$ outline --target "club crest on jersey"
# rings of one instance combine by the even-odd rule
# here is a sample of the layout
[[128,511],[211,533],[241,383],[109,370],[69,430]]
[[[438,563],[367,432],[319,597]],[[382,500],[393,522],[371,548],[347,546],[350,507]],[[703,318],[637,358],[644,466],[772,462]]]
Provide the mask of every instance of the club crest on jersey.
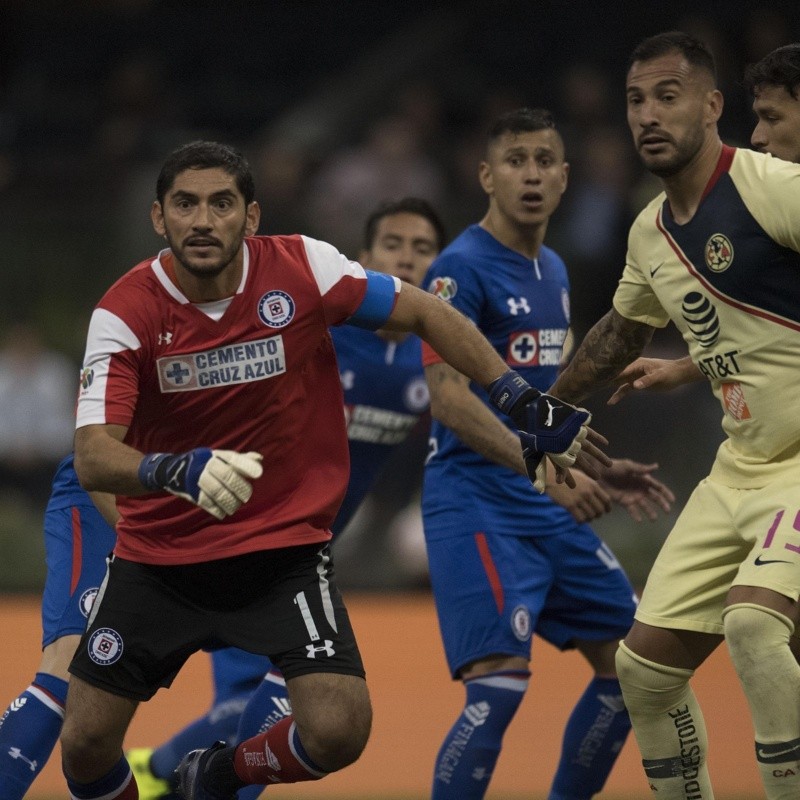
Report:
[[123,650],[123,641],[121,636],[114,630],[110,628],[100,628],[93,633],[90,638],[87,647],[89,656],[94,662],[100,665],[109,665],[118,661],[122,654]]
[[524,606],[520,605],[513,610],[511,616],[511,625],[515,636],[521,641],[527,641],[531,635],[531,622],[529,610]]
[[452,300],[457,293],[457,282],[452,278],[446,276],[434,278],[429,285],[429,292],[442,299],[448,301]]
[[280,328],[289,324],[295,315],[295,303],[290,295],[280,290],[272,290],[261,297],[258,303],[258,314],[263,323],[272,328]]
[[429,406],[430,402],[429,392],[427,383],[424,377],[416,377],[407,384],[404,390],[404,400],[406,407],[415,412],[421,412]]
[[81,613],[84,617],[88,618],[98,593],[98,587],[94,587],[85,591],[81,596],[79,602],[79,608]]
[[705,260],[708,268],[714,272],[720,273],[726,270],[731,266],[734,255],[733,247],[730,241],[724,234],[716,233],[709,238],[705,246]]

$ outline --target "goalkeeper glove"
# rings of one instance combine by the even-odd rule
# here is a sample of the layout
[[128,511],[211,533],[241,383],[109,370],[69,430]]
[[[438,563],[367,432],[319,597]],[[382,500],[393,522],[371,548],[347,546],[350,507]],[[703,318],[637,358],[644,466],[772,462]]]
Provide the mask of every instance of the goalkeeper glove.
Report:
[[520,437],[527,472],[536,489],[543,493],[546,473],[544,454],[558,467],[567,468],[574,464],[588,431],[587,425],[592,417],[587,410],[573,406],[547,394],[543,394],[531,386],[515,371],[510,370],[489,385],[488,389],[490,401],[514,421]]
[[253,452],[243,453],[226,450],[214,450],[207,448],[197,448],[181,454],[158,453],[146,455],[140,463],[138,473],[139,479],[144,486],[152,491],[165,490],[198,506],[219,520],[237,511],[240,506],[249,500],[253,492],[250,481],[262,476],[261,454]]

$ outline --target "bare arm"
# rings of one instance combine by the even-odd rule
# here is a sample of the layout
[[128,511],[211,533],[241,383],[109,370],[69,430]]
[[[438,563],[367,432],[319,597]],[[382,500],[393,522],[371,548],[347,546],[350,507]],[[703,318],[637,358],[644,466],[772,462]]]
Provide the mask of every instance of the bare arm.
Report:
[[77,430],[75,436],[75,469],[81,484],[87,491],[106,492],[116,495],[139,495],[148,492],[138,479],[138,468],[144,454],[122,443],[128,428],[117,425],[88,425]]
[[705,377],[689,356],[678,359],[639,358],[623,369],[614,382],[619,384],[618,388],[608,401],[611,406],[633,391],[647,389],[662,391],[666,391],[691,382],[701,380]]
[[527,475],[518,436],[504,425],[469,388],[469,379],[445,363],[436,363],[425,368],[425,375],[430,391],[432,416],[455,433],[465,445],[488,460],[506,467],[522,475]]
[[579,402],[596,390],[612,382],[622,369],[639,356],[652,337],[654,328],[622,317],[616,310],[611,309],[587,334],[570,362],[550,389],[550,393],[561,399],[571,403]]
[[476,326],[466,317],[446,302],[409,284],[404,284],[389,320],[384,327],[389,330],[413,332],[430,344],[439,355],[457,371],[484,387],[509,370],[507,366]]

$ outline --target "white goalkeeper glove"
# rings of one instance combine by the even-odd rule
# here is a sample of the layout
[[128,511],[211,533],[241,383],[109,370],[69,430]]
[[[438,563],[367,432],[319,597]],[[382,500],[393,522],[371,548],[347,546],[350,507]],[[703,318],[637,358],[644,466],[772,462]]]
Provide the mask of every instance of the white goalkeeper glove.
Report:
[[207,448],[197,448],[181,454],[158,453],[146,455],[140,463],[138,473],[140,481],[145,487],[154,491],[165,490],[198,506],[219,520],[234,513],[251,498],[253,489],[250,482],[262,476],[261,454],[254,452],[240,453],[228,450],[214,450]]

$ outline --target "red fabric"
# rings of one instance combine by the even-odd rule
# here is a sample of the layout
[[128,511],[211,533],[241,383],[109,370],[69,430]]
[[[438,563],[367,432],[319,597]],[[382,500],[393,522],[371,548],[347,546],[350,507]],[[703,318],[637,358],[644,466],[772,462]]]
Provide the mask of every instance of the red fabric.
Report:
[[282,720],[263,733],[244,741],[236,748],[234,756],[234,767],[239,779],[249,784],[287,783],[316,780],[324,776],[320,773],[311,771],[292,753],[291,742],[294,726],[294,718],[290,716]]

